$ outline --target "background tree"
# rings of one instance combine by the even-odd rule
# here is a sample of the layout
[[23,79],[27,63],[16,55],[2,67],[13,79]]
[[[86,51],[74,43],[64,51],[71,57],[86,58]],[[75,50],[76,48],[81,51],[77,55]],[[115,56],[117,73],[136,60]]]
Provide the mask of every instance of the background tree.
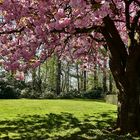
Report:
[[76,73],[77,81],[77,85],[78,93],[80,93],[80,81],[79,70],[79,66],[77,62],[76,64]]
[[56,68],[56,94],[59,95],[61,91],[61,62],[58,57],[57,59],[56,57],[56,65],[57,63]]
[[103,89],[105,93],[108,91],[107,86],[107,62],[106,58],[103,62],[103,68],[104,66],[103,75]]

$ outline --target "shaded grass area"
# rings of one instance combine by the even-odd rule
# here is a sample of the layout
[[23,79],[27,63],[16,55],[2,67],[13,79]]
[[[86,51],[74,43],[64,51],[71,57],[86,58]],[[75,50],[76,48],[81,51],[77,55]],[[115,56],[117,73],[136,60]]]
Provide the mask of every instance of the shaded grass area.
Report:
[[[106,104],[101,102],[91,101],[92,102],[86,101],[61,100],[45,100],[35,101],[38,105],[39,109],[34,110],[35,108],[34,100],[21,100],[17,101],[17,100],[13,101],[9,100],[9,104],[11,105],[14,103],[16,107],[16,110],[14,110],[15,116],[14,115],[11,108],[8,104],[7,100],[2,102],[3,106],[6,101],[5,114],[5,120],[1,114],[0,127],[0,139],[9,140],[7,139],[22,140],[130,140],[137,139],[129,135],[121,136],[111,133],[111,129],[114,125],[116,113],[116,107],[112,105]],[[16,103],[21,105],[25,108],[22,111],[21,108],[16,106]],[[30,105],[30,110],[27,111],[27,104]],[[9,117],[7,113],[6,109],[10,110]],[[59,108],[59,110],[50,110],[53,108]],[[71,102],[71,108],[68,106]],[[41,106],[43,101],[44,106]],[[30,113],[32,109],[33,113]],[[46,101],[47,106],[45,106]]]
[[8,139],[37,140],[42,140],[46,139],[51,140],[90,140],[94,139],[101,140],[127,140],[132,139],[132,137],[128,135],[129,136],[120,136],[113,134],[110,133],[109,128],[111,126],[114,124],[114,120],[112,120],[111,114],[115,112],[110,112],[106,113],[95,114],[92,116],[87,116],[86,114],[82,121],[73,115],[74,114],[68,113],[54,114],[52,113],[44,115],[27,115],[19,116],[19,118],[14,120],[6,120],[0,121],[0,125],[1,139]]

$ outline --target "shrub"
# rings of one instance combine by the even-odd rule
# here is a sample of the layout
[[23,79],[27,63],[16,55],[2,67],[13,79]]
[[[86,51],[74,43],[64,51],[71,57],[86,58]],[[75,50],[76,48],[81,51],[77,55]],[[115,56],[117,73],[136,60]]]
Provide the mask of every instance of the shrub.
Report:
[[103,92],[102,88],[98,88],[96,89],[92,89],[94,90],[87,91],[83,93],[83,98],[92,99],[98,99],[102,97]]
[[32,99],[36,99],[40,98],[41,93],[35,90],[30,90],[29,93],[30,96],[28,97]]
[[30,88],[26,88],[22,90],[21,91],[20,98],[24,98],[37,99],[40,97],[40,93]]
[[70,90],[69,92],[62,92],[58,97],[58,98],[65,99],[70,99],[77,98],[81,98],[81,94],[79,93],[78,92],[75,88],[74,90]]
[[20,98],[29,98],[30,94],[30,89],[28,88],[24,88],[26,89],[21,90]]
[[20,97],[20,93],[22,89],[26,86],[24,81],[18,81],[13,77],[10,75],[6,75],[6,76],[0,79],[0,98],[3,99],[15,99]]
[[41,94],[40,98],[45,99],[53,99],[57,98],[57,96],[54,92],[46,90],[43,94]]
[[62,92],[58,97],[58,98],[63,99],[73,99],[74,97],[73,93],[71,92]]
[[12,86],[8,85],[6,86],[1,86],[0,97],[2,99],[15,99],[19,98],[20,92],[20,90],[18,89],[16,89]]

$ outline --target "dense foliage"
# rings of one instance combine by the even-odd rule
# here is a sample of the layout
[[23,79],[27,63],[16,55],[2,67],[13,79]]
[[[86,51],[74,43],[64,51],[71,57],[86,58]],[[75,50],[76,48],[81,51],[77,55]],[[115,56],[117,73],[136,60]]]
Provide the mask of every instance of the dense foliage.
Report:
[[59,1],[51,0],[47,1],[43,0],[38,1],[30,0],[26,1],[24,0],[20,1],[16,0],[2,0],[0,5],[1,19],[0,25],[1,53],[4,61],[3,63],[6,70],[16,70],[25,71],[32,67],[36,67],[50,56],[54,52],[58,54],[62,59],[62,57],[76,59],[80,57],[85,62],[90,62],[90,64],[85,66],[88,67],[94,62],[102,63],[98,60],[102,58],[98,53],[98,49],[101,45],[105,45],[104,41],[105,41],[102,35],[102,27],[103,27],[107,17],[111,18],[115,23],[118,30],[122,38],[127,46],[128,35],[131,39],[132,38],[129,31],[130,28],[133,28],[133,35],[137,29],[137,28],[134,26],[138,24],[139,13],[139,8],[140,4],[139,0],[106,0],[108,1],[102,0],[57,0]]

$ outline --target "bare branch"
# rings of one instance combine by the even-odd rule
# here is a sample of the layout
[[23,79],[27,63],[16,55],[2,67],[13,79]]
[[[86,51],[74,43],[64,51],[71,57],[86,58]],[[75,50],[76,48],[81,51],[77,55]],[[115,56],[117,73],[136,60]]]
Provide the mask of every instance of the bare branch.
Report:
[[0,35],[7,34],[17,33],[21,33],[25,28],[23,26],[22,28],[14,30],[8,31],[4,31],[0,32]]
[[129,9],[130,5],[129,1],[125,1],[125,12],[126,22],[126,26],[127,30],[131,31],[130,30],[130,18]]
[[[74,33],[70,33],[72,34],[77,35],[75,34],[86,33],[90,33],[94,31],[99,32],[101,32],[101,26],[93,26],[95,25],[92,26],[87,28],[83,27],[85,28],[75,28],[73,32]],[[64,29],[60,30],[54,29],[49,32],[54,33],[66,33],[67,34],[71,32],[68,31]]]
[[96,26],[92,25],[94,26],[87,28],[75,28],[75,32],[76,34],[79,33],[91,33],[93,31],[100,32],[101,30],[100,31],[101,27],[102,26]]

